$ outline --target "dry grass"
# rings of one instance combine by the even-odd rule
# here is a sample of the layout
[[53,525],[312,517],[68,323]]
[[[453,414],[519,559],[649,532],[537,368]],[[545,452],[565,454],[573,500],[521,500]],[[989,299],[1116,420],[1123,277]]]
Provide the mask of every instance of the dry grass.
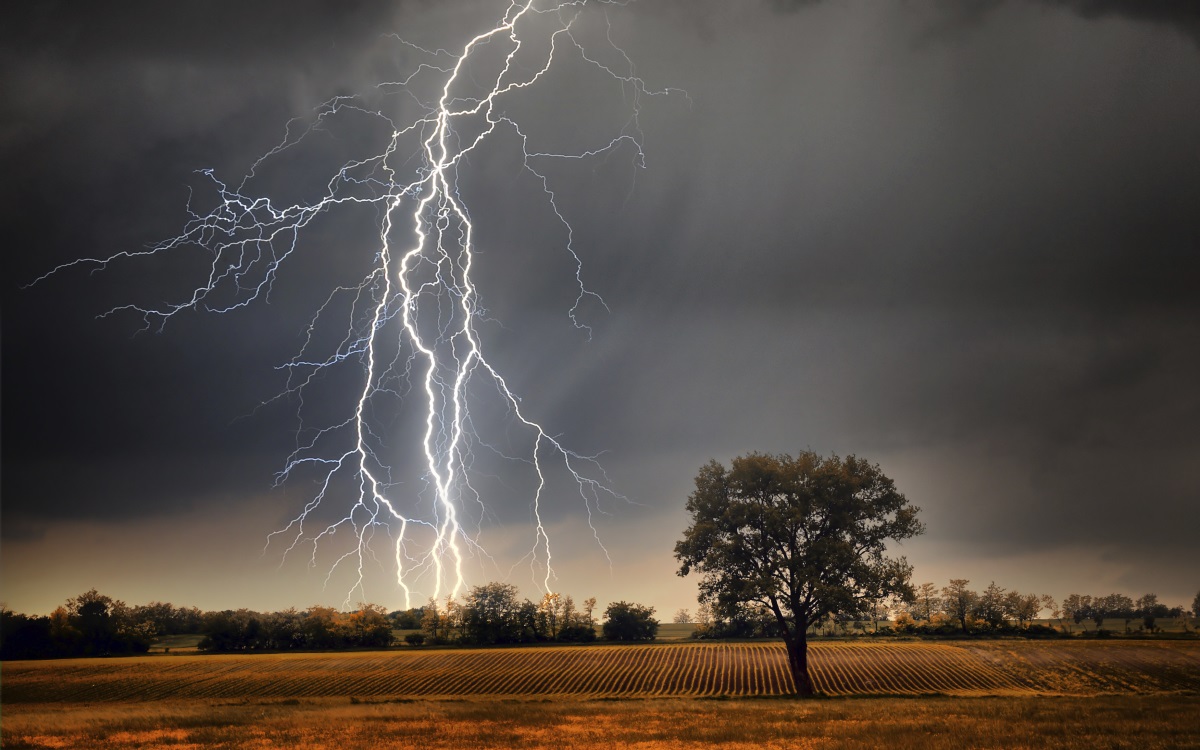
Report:
[[25,705],[4,709],[3,747],[10,750],[34,748],[226,748],[230,750],[285,748],[465,750],[469,748],[672,748],[873,748],[939,750],[1053,747],[1057,750],[1200,748],[1200,699],[1187,696],[1106,696],[1091,698],[1042,697],[819,699],[802,701],[786,699],[707,699],[404,702],[352,703],[345,699],[216,703],[174,701],[132,704]]

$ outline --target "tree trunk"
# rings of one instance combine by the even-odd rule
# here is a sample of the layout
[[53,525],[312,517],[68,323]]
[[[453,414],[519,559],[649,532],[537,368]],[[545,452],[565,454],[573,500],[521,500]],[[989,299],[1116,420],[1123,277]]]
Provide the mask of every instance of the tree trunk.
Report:
[[787,649],[789,666],[795,684],[797,695],[810,696],[816,692],[808,671],[806,632],[801,631],[793,637],[785,637],[785,644]]

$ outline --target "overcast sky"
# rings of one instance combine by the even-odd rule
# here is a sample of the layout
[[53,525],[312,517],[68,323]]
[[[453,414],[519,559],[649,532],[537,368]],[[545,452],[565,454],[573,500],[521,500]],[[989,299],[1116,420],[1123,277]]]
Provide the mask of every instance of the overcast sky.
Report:
[[[878,463],[921,512],[928,532],[902,546],[919,582],[958,579],[1056,595],[1155,592],[1170,605],[1190,602],[1196,591],[1200,443],[1200,13],[1184,3],[1103,1],[839,2],[644,0],[580,17],[580,39],[619,44],[649,88],[687,92],[639,99],[644,169],[632,148],[547,169],[581,258],[583,280],[608,306],[586,301],[578,313],[590,337],[568,315],[577,290],[561,229],[503,137],[472,159],[461,184],[477,225],[488,350],[529,413],[576,452],[599,455],[617,493],[595,516],[601,550],[570,487],[552,485],[545,512],[561,592],[654,604],[662,615],[694,605],[695,580],[678,579],[671,549],[688,522],[683,506],[700,465],[754,451],[856,454]],[[210,206],[213,186],[197,169],[233,185],[297,123],[333,96],[361,95],[370,106],[403,108],[401,95],[379,91],[431,59],[417,48],[453,50],[504,15],[505,1],[466,2],[26,4],[0,29],[0,215],[4,224],[2,597],[13,610],[41,613],[92,587],[127,601],[266,610],[344,601],[348,571],[325,578],[338,547],[288,556],[266,540],[312,497],[311,476],[275,487],[299,426],[343,419],[353,371],[329,376],[305,404],[279,395],[312,316],[335,285],[361,277],[378,250],[379,212],[349,208],[312,223],[268,300],[227,314],[183,313],[148,333],[135,313],[96,317],[115,306],[179,303],[205,278],[195,250],[64,272],[21,288],[61,262],[142,249],[183,231],[189,203]],[[506,104],[540,149],[584,149],[627,117],[632,101],[579,63]],[[377,153],[378,124],[347,117],[266,165],[248,191],[290,202],[318,195],[347,155]],[[477,522],[494,561],[472,560],[469,583],[506,579],[536,597],[536,577],[520,559],[534,542],[528,500],[517,478]],[[384,543],[367,579],[365,597],[393,608],[403,604]],[[389,445],[413,444],[412,401],[387,416]],[[419,484],[420,474],[399,460],[400,482]]]

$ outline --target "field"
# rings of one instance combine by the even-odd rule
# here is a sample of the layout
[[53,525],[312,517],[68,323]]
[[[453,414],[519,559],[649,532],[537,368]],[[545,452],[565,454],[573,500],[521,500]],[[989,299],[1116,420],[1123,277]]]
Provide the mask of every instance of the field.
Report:
[[158,749],[168,750],[295,748],[337,750],[523,748],[527,750],[572,750],[620,748],[643,750],[866,748],[894,750],[961,750],[965,748],[1085,750],[1116,748],[1159,750],[1200,747],[1200,701],[1176,696],[1106,696],[1087,698],[887,698],[796,701],[773,699],[665,699],[514,701],[436,701],[351,703],[344,699],[226,702],[180,701],[59,706],[32,705],[5,712],[2,731],[5,750],[57,748]]
[[[191,655],[8,663],[3,667],[2,703],[128,701],[179,699],[237,700],[338,697],[379,698],[553,697],[562,696],[596,698],[653,697],[771,696],[794,691],[781,642],[754,643],[680,643],[621,646],[596,645],[525,648],[400,650],[327,654]],[[818,691],[826,695],[1091,695],[1107,693],[1200,693],[1200,643],[1192,641],[1013,641],[919,641],[818,643],[810,647],[811,672]]]
[[175,656],[4,663],[1,683],[3,748],[98,747],[126,748],[413,747],[444,748],[507,747],[784,747],[889,745],[899,747],[1033,747],[1054,736],[1055,747],[1200,747],[1200,643],[1188,641],[823,642],[810,647],[814,681],[826,698],[799,702],[778,698],[792,689],[782,646],[776,643],[672,643],[630,646],[571,646],[499,649],[401,649],[396,651],[313,654]]

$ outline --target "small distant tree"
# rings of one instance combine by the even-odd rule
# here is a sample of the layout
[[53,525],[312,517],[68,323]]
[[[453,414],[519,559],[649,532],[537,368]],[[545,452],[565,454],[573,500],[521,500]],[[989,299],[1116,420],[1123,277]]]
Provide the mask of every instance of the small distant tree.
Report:
[[106,653],[111,650],[116,628],[112,615],[113,600],[107,596],[99,594],[95,588],[67,601],[67,608],[72,626],[80,632],[84,654]]
[[897,600],[889,595],[879,595],[869,598],[866,604],[871,620],[873,632],[879,633],[879,620],[887,620],[895,605]]
[[913,606],[910,611],[918,619],[929,623],[932,619],[934,614],[941,610],[941,601],[935,584],[927,581],[916,588]]
[[949,586],[942,588],[942,598],[944,610],[948,616],[959,623],[963,632],[969,632],[969,620],[973,615],[975,603],[979,596],[976,592],[967,588],[968,579],[951,579]]
[[684,607],[676,611],[671,621],[676,624],[688,624],[692,622],[690,611]]
[[1200,619],[1200,592],[1198,592],[1191,605],[1191,611],[1194,618]]
[[520,624],[522,642],[532,642],[544,639],[540,629],[541,625],[537,604],[525,598],[520,604],[517,611],[517,619]]
[[305,612],[302,621],[302,627],[307,647],[315,649],[334,649],[344,647],[349,639],[350,635],[347,618],[336,608],[318,605],[310,606]]
[[359,646],[380,648],[390,646],[393,639],[393,634],[391,624],[387,617],[386,610],[380,605],[360,603],[358,610],[349,614],[348,619],[348,625],[354,642]]
[[1016,620],[1019,627],[1027,627],[1038,615],[1043,607],[1042,598],[1035,594],[1022,594],[1014,590],[1007,593],[1005,600],[1005,609],[1008,617]]
[[1059,626],[1063,627],[1063,622],[1062,618],[1063,614],[1061,608],[1056,600],[1049,594],[1042,594],[1040,600],[1041,609],[1049,611],[1052,617],[1059,622]]
[[1062,600],[1061,607],[1063,617],[1068,618],[1077,625],[1082,624],[1084,621],[1092,618],[1093,608],[1093,598],[1089,595],[1070,594]]
[[557,637],[560,624],[560,611],[561,597],[558,593],[547,592],[543,596],[539,606],[539,615],[540,629],[548,640],[553,640]]
[[[465,640],[479,644],[515,643],[520,641],[522,628],[519,613],[520,605],[517,586],[510,584],[494,582],[472,587],[464,599],[461,611]],[[557,613],[553,613],[554,620],[557,624]],[[557,604],[557,594],[553,601]]]
[[59,606],[51,614],[49,618],[49,635],[59,655],[73,655],[80,652],[80,643],[82,635],[79,631],[71,622],[70,612],[63,606]]
[[442,614],[435,599],[431,597],[425,607],[421,621],[421,628],[427,635],[430,641],[434,643],[441,643],[446,640],[448,633]]
[[303,615],[293,607],[269,615],[265,626],[267,631],[266,635],[269,643],[268,648],[281,650],[302,648],[306,645],[303,626]]
[[972,615],[976,618],[985,622],[993,629],[997,629],[1003,626],[1008,613],[1005,589],[996,585],[994,580],[976,599],[972,608]]
[[692,637],[697,638],[705,638],[714,637],[714,617],[711,606],[701,601],[696,611],[695,619],[696,627],[692,633]]
[[420,607],[416,607],[405,610],[397,610],[389,613],[388,618],[392,621],[394,628],[402,630],[417,630],[421,628],[421,621],[424,615],[424,609]]
[[590,642],[596,640],[595,624],[592,619],[591,612],[595,602],[594,598],[585,601],[585,612],[581,613],[575,610],[573,599],[565,594],[562,599],[562,607],[561,624],[557,636],[557,640],[565,642]]
[[602,626],[603,637],[607,640],[620,641],[630,641],[653,640],[656,636],[659,625],[658,621],[653,618],[654,608],[623,601],[619,601],[610,605],[604,612],[605,619]]
[[1102,597],[1097,597],[1092,600],[1090,616],[1099,631],[1106,619],[1123,619],[1126,624],[1126,630],[1129,631],[1128,623],[1133,619],[1135,607],[1132,599],[1124,595],[1115,593]]
[[1105,597],[1096,597],[1093,601],[1089,614],[1090,618],[1096,627],[1097,631],[1101,630],[1104,622],[1109,616],[1109,612],[1105,604]]
[[580,618],[573,599],[569,594],[562,594],[560,601],[560,629],[565,629],[572,628],[578,625]]
[[1154,632],[1159,618],[1170,617],[1171,608],[1158,601],[1158,594],[1146,594],[1138,599],[1134,604],[1136,612],[1141,619],[1142,628]]

